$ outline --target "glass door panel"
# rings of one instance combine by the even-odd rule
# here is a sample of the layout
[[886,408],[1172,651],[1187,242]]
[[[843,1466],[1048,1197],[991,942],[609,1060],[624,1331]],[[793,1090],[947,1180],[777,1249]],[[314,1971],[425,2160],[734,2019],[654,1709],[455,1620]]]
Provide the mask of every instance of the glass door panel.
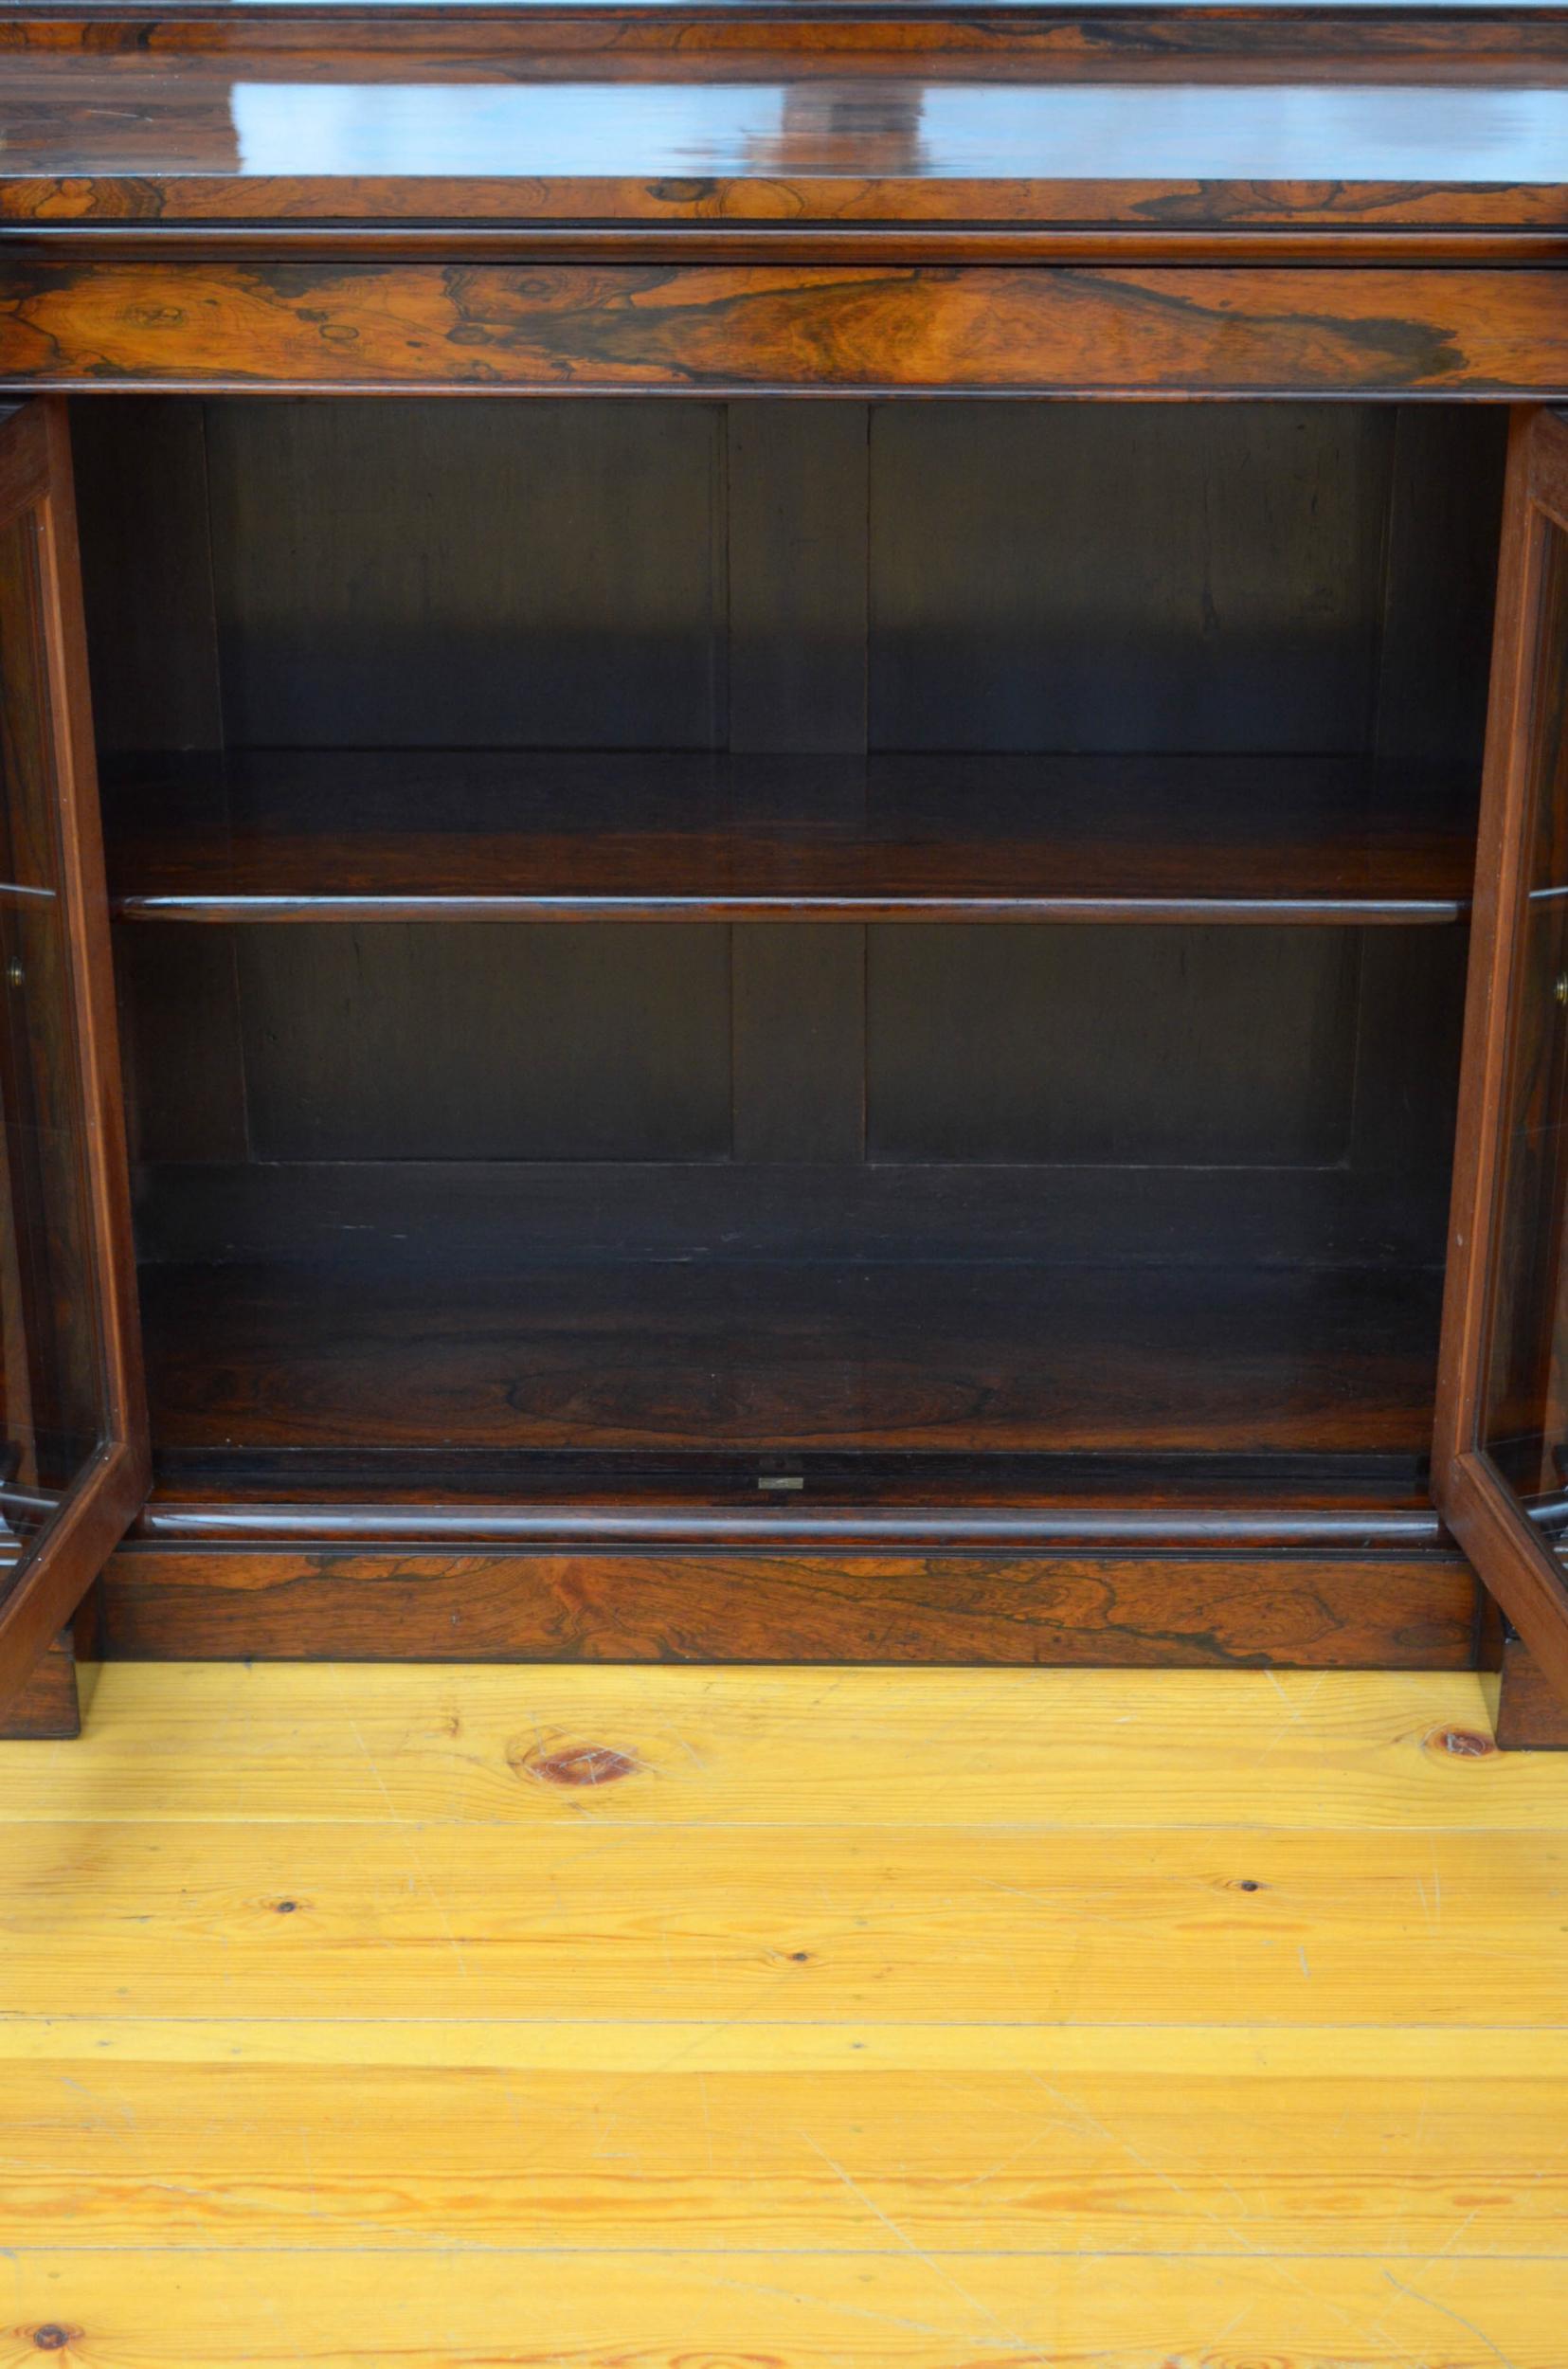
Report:
[[1494,1304],[1485,1381],[1481,1441],[1502,1478],[1535,1511],[1545,1511],[1568,1491],[1568,1276],[1564,1264],[1568,1205],[1568,533],[1554,521],[1542,521],[1536,714],[1528,746],[1525,830],[1521,834],[1525,868],[1515,992],[1514,1042],[1505,1106],[1506,1131],[1502,1152]]
[[81,1598],[141,1498],[145,1458],[131,1310],[126,1185],[101,870],[64,414],[61,406],[34,402],[0,421],[0,1712]]
[[1512,439],[1473,925],[1465,1058],[1433,1485],[1447,1520],[1546,1674],[1568,1695],[1568,1585],[1556,1540],[1568,1522],[1568,421],[1549,411],[1520,415]]

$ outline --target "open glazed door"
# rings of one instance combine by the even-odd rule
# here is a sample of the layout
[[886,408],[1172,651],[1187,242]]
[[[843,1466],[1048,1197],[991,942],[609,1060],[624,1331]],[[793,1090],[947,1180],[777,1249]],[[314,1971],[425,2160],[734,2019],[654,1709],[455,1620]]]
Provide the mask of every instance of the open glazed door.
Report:
[[1516,416],[1510,448],[1471,949],[1466,1039],[1433,1471],[1434,1492],[1445,1519],[1559,1695],[1568,1701],[1568,414],[1536,410]]
[[0,417],[0,1716],[81,1600],[146,1493],[146,1450],[108,934],[65,407],[45,398]]

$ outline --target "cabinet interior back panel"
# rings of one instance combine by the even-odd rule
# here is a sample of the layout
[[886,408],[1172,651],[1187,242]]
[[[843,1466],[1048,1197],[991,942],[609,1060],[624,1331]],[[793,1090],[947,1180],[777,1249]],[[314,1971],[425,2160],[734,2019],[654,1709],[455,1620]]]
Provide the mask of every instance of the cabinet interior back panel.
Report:
[[[1278,1166],[1327,1166],[1345,1157],[1351,1130],[1360,933],[1325,929],[987,927],[878,928],[867,932],[867,1141],[874,1159]],[[1260,1024],[1237,1025],[1250,1008]]]
[[1351,751],[1367,746],[1374,713],[1397,412],[1391,406],[984,406],[978,403],[877,407],[871,433],[871,739],[880,749],[1117,750]]
[[264,1160],[709,1160],[728,1157],[730,1144],[730,945],[723,925],[491,925],[479,927],[424,923],[237,931],[252,1156]]
[[714,734],[723,412],[712,406],[319,401],[211,404],[206,407],[215,590],[227,736],[232,745],[287,747],[710,747]]

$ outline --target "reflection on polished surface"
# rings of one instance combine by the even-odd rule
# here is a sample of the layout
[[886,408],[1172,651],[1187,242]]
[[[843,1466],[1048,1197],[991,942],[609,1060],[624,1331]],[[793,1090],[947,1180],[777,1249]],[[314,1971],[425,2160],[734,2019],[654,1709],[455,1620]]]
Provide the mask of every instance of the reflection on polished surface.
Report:
[[1568,88],[1090,83],[915,83],[892,78],[722,84],[668,81],[470,84],[238,82],[231,93],[238,171],[249,174],[401,174],[599,176],[854,173],[963,178],[1451,181],[1505,183],[1568,179]]
[[46,26],[9,30],[0,80],[0,213],[14,222],[461,221],[500,225],[711,220],[1080,226],[1561,230],[1568,223],[1568,48],[1550,21],[1524,13],[1497,36],[1483,12],[1335,15],[1141,10],[974,19],[915,9],[907,22],[739,9],[725,18],[497,9],[492,15],[375,13],[314,28],[220,12],[200,27],[179,15],[74,47]]

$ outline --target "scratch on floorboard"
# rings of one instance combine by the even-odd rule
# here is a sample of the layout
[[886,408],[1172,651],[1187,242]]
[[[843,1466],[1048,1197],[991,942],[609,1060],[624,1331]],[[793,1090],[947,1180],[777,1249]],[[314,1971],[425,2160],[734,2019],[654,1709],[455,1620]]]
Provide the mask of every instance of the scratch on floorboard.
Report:
[[1382,2274],[1387,2283],[1401,2294],[1448,2319],[1478,2339],[1505,2369],[1519,2369],[1519,2364],[1501,2349],[1481,2326],[1452,2307],[1437,2301],[1400,2280],[1385,2265]]

